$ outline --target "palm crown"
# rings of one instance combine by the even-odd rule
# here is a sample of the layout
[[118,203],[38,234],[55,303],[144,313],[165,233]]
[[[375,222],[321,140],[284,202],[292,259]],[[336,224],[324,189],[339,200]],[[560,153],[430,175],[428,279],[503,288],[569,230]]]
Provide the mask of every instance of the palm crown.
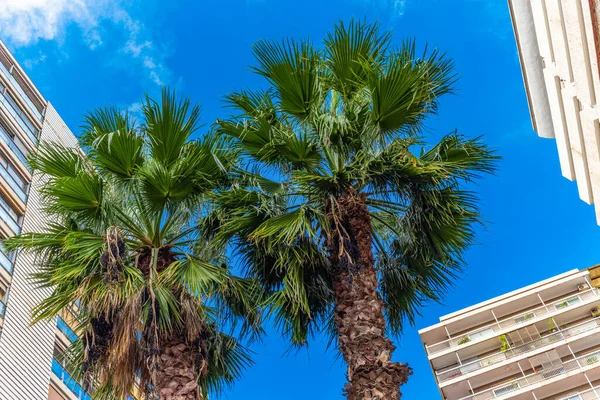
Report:
[[258,330],[257,292],[252,281],[233,276],[211,236],[202,231],[198,222],[211,208],[205,197],[214,189],[229,185],[228,170],[237,157],[221,141],[210,135],[201,140],[189,140],[198,126],[199,109],[186,101],[178,102],[173,93],[164,90],[160,103],[147,98],[143,106],[143,122],[138,124],[128,115],[113,109],[102,109],[88,115],[80,140],[85,152],[47,143],[31,160],[33,167],[49,178],[43,189],[47,212],[53,221],[46,232],[24,234],[7,241],[8,248],[29,250],[41,256],[43,266],[35,278],[40,285],[53,287],[52,295],[33,310],[35,320],[51,318],[75,302],[80,321],[80,340],[73,344],[73,356],[83,369],[85,380],[96,387],[96,397],[129,393],[136,382],[149,399],[159,395],[163,398],[195,399],[232,381],[250,361],[247,352],[227,333],[243,315],[241,331],[252,332]]
[[[226,100],[237,112],[230,120],[218,121],[217,130],[234,141],[246,164],[241,181],[221,197],[221,240],[233,239],[249,270],[272,296],[274,316],[296,344],[304,344],[312,331],[329,327],[337,336],[339,347],[349,367],[347,395],[350,399],[399,398],[398,387],[411,371],[388,360],[393,347],[385,337],[384,314],[391,332],[399,333],[406,318],[411,322],[425,300],[438,300],[463,264],[463,252],[474,239],[474,224],[480,221],[474,194],[461,188],[463,183],[492,170],[495,156],[479,139],[468,140],[455,132],[445,136],[427,150],[421,150],[424,119],[438,110],[438,97],[451,92],[455,78],[451,61],[437,51],[418,55],[414,42],[407,41],[398,48],[392,47],[390,34],[381,34],[377,25],[354,22],[337,24],[320,51],[307,41],[259,42],[254,47],[257,65],[253,70],[268,81],[268,89],[260,91],[241,91],[230,94]],[[380,377],[384,385],[373,383]]]

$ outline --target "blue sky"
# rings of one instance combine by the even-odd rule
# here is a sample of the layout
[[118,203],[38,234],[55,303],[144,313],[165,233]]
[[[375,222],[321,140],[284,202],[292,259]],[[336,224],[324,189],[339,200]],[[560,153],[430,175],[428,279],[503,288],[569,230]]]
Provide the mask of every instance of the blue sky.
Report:
[[[406,399],[431,399],[440,398],[416,330],[434,323],[442,315],[573,268],[584,268],[600,262],[597,252],[600,230],[595,223],[593,208],[579,200],[575,184],[561,177],[555,143],[536,136],[531,127],[506,0],[309,0],[297,1],[275,0],[132,1],[78,0],[3,0],[0,5],[0,33],[41,91],[51,101],[75,134],[86,110],[110,103],[135,110],[143,93],[157,94],[160,84],[169,84],[202,105],[205,124],[227,114],[220,99],[231,90],[259,86],[263,83],[249,71],[252,43],[262,38],[309,37],[318,43],[337,20],[355,17],[379,20],[384,28],[393,30],[396,41],[413,36],[420,43],[441,48],[454,58],[460,78],[457,95],[444,99],[439,115],[428,122],[433,137],[456,129],[468,136],[482,135],[504,157],[496,175],[477,184],[486,227],[479,229],[478,244],[468,252],[466,272],[441,305],[433,303],[424,309],[414,328],[407,328],[397,343],[396,359],[409,362],[416,372],[403,388]],[[256,365],[222,398],[234,400],[320,399],[340,399],[345,369],[333,350],[325,350],[326,338],[316,338],[307,350],[286,354],[289,345],[271,329],[265,343],[254,346]]]

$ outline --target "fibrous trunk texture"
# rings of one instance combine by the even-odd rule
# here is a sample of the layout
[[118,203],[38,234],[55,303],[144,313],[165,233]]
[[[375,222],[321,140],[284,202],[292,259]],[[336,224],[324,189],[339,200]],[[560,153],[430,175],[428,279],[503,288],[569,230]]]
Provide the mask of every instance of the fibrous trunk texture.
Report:
[[198,368],[196,368],[196,359],[194,351],[187,345],[184,337],[178,335],[174,335],[161,346],[156,375],[156,392],[160,397],[161,400],[202,400],[203,398],[198,387]]
[[372,229],[370,215],[363,196],[357,195],[350,190],[337,198],[335,202],[328,205],[328,218],[331,224],[332,233],[328,241],[329,256],[332,263],[332,277],[335,299],[334,318],[338,334],[339,349],[348,365],[348,382],[345,388],[345,394],[348,400],[398,400],[401,396],[399,387],[406,382],[412,371],[407,365],[390,361],[395,347],[385,334],[384,304],[377,291],[378,282],[372,250]]

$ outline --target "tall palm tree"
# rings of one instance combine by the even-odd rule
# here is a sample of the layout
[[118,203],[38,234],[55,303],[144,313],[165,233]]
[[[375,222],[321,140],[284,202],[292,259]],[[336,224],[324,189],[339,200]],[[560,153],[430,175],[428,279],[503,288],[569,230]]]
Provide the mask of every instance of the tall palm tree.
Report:
[[199,140],[191,140],[191,136],[198,128],[199,108],[177,98],[165,89],[159,102],[146,98],[142,110],[142,124],[137,124],[131,116],[112,108],[101,109],[88,115],[79,140],[85,152],[47,142],[30,161],[33,167],[48,178],[42,190],[49,219],[53,222],[46,231],[23,234],[7,241],[8,248],[32,252],[38,256],[42,266],[35,278],[39,285],[52,288],[52,295],[34,308],[34,321],[51,319],[67,307],[75,307],[80,318],[79,338],[70,351],[86,383],[95,389],[95,398],[123,397],[137,384],[146,398],[197,400],[233,381],[250,362],[249,354],[231,335],[232,330],[238,333],[257,333],[259,329],[258,291],[254,281],[232,276],[220,249],[215,246],[210,233],[201,231],[199,222],[212,206],[206,197],[216,189],[229,185],[228,171],[238,156],[227,149],[226,141],[209,135]]
[[319,51],[308,41],[260,41],[253,46],[258,65],[253,70],[267,80],[268,90],[234,92],[226,97],[235,115],[217,123],[218,132],[234,140],[247,167],[240,182],[221,196],[221,225],[220,240],[233,238],[246,266],[272,297],[274,318],[298,345],[304,344],[312,332],[331,329],[348,368],[345,395],[350,400],[381,399],[392,400],[401,398],[400,387],[412,372],[408,365],[392,361],[394,347],[388,335],[400,333],[404,320],[412,321],[425,300],[438,300],[463,265],[463,253],[474,238],[474,225],[480,221],[475,196],[463,186],[480,174],[492,172],[496,156],[480,139],[467,139],[455,132],[444,136],[428,149],[422,149],[425,117],[437,112],[439,96],[452,92],[455,79],[452,62],[436,50],[418,55],[414,42],[405,42],[398,48],[392,47],[390,33],[381,33],[377,25],[353,21],[349,24],[338,23]]

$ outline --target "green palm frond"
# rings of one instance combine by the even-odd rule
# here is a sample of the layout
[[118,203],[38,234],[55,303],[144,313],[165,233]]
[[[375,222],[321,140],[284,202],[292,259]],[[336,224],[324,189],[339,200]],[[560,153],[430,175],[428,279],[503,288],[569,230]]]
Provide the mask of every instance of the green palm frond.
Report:
[[69,148],[57,143],[41,143],[37,152],[30,154],[28,161],[32,168],[52,178],[76,177],[78,174],[84,171],[84,167],[82,157],[76,150]]
[[212,215],[207,225],[217,230],[216,238],[222,243],[230,243],[251,277],[256,278],[270,298],[270,311],[276,322],[295,344],[305,344],[310,334],[318,331],[331,332],[334,272],[327,266],[333,250],[328,240],[333,232],[343,236],[338,201],[346,192],[364,200],[371,215],[374,248],[381,292],[392,333],[399,333],[405,321],[412,322],[425,302],[439,300],[464,266],[464,253],[473,241],[475,226],[481,221],[475,196],[461,187],[484,174],[493,173],[498,157],[480,138],[470,139],[453,132],[432,145],[427,142],[424,129],[426,118],[437,112],[440,98],[454,92],[456,77],[452,60],[439,50],[419,49],[414,40],[406,40],[397,48],[391,47],[391,33],[381,31],[379,25],[352,20],[349,24],[339,22],[325,39],[323,50],[318,52],[309,41],[261,41],[254,48],[258,64],[253,71],[266,79],[267,87],[262,91],[238,91],[228,96],[226,102],[235,112],[230,119],[217,121],[216,132],[230,139],[245,161],[236,184],[214,195],[221,212]]
[[51,288],[51,294],[32,309],[33,322],[50,320],[67,309],[76,309],[81,337],[74,346],[79,349],[72,372],[91,385],[95,399],[122,398],[139,379],[141,392],[157,387],[155,375],[162,345],[175,339],[209,361],[207,367],[195,361],[201,392],[214,392],[233,382],[250,363],[249,352],[234,338],[253,339],[261,334],[263,292],[253,279],[239,278],[223,267],[225,246],[216,240],[216,232],[205,230],[203,219],[217,213],[215,195],[233,186],[241,160],[239,150],[232,146],[231,139],[210,132],[197,141],[191,138],[198,127],[199,109],[188,100],[180,100],[166,88],[158,102],[146,97],[143,108],[143,119],[138,126],[127,114],[113,108],[99,109],[86,117],[81,143],[84,152],[45,142],[30,162],[47,177],[42,189],[45,210],[52,222],[44,232],[31,232],[13,237],[5,242],[6,248],[33,254],[40,265],[32,279],[37,286]]
[[400,130],[410,133],[420,129],[420,124],[427,115],[436,111],[439,97],[452,91],[452,87],[455,80],[452,62],[437,50],[418,56],[415,41],[405,41],[397,52],[390,53],[382,67],[374,66],[363,63],[368,70],[365,82],[371,94],[373,122],[384,132],[394,132]]
[[332,33],[329,33],[324,42],[326,55],[325,62],[335,78],[332,88],[343,94],[345,98],[352,98],[355,93],[362,88],[362,84],[367,78],[368,68],[365,68],[364,63],[372,68],[381,67],[390,43],[391,36],[389,32],[381,33],[377,23],[369,24],[354,20],[346,25],[342,20],[336,24]]
[[153,159],[167,166],[179,159],[183,148],[193,134],[199,127],[200,108],[196,105],[192,105],[189,99],[179,101],[174,92],[164,88],[162,92],[161,101],[158,102],[146,96],[142,109],[145,119],[142,129],[149,142],[149,149]]
[[292,39],[289,39],[281,42],[265,41],[258,41],[253,47],[258,66],[254,68],[257,73],[265,77],[275,88],[280,101],[281,110],[301,119],[309,116],[313,110],[314,104],[319,102],[323,96],[319,86],[319,78],[321,74],[322,64],[319,52],[315,50],[310,42],[306,41],[299,42]]
[[90,113],[86,116],[81,137],[81,142],[89,158],[93,159],[95,166],[122,179],[127,179],[133,176],[136,171],[142,164],[144,160],[144,138],[138,133],[138,129],[130,116],[115,108],[102,108]]

